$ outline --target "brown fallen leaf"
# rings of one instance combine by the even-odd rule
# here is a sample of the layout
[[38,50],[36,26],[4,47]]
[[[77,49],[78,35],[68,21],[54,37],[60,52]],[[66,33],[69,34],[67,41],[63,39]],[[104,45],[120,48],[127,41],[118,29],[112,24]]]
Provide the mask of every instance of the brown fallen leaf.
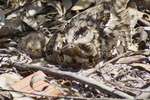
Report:
[[[44,77],[45,76],[46,76],[42,71],[38,71],[35,73],[30,75],[15,83],[10,86],[15,90],[26,92],[28,92],[32,93],[30,92],[34,93],[35,92],[31,86],[30,88],[30,81],[32,77],[33,76],[37,74],[38,74]],[[41,94],[48,95],[57,95],[61,94],[61,91],[60,90],[55,88],[55,87],[48,83],[42,80],[37,80],[39,81],[34,82],[33,86],[35,90],[41,91],[44,87],[49,86],[46,90],[47,91],[41,92]],[[34,95],[29,94],[31,95],[27,94],[25,94],[28,96],[36,96]]]
[[131,66],[136,66],[141,67],[148,71],[150,71],[150,65],[148,64],[135,63],[131,64]]
[[121,58],[116,62],[117,64],[121,63],[125,64],[129,64],[135,62],[144,61],[142,60],[147,60],[147,57],[140,55],[134,55],[136,56],[132,56]]
[[78,0],[75,5],[70,9],[74,11],[79,10],[83,10],[89,7],[94,1],[95,0]]

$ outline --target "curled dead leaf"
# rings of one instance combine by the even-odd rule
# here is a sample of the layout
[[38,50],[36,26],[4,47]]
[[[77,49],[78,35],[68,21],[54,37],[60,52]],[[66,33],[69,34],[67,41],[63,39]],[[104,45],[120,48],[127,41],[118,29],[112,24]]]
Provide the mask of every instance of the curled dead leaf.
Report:
[[[47,95],[58,95],[62,94],[60,90],[55,88],[53,85],[49,84],[49,82],[45,82],[45,81],[49,81],[50,77],[49,79],[45,79],[47,78],[45,74],[41,71],[39,71],[35,72],[36,73],[30,75],[15,83],[10,86],[15,90],[27,92],[31,93],[35,93]],[[35,97],[35,96],[40,98],[41,96],[34,95],[30,94],[26,94],[24,95]]]
[[43,90],[44,89],[40,90],[36,90],[35,88],[36,88],[34,84],[36,82],[39,80],[42,80],[49,83],[49,82],[46,78],[46,77],[38,74],[34,74],[36,75],[33,75],[30,82],[30,86],[33,90],[38,92],[42,92],[46,91],[47,88]]

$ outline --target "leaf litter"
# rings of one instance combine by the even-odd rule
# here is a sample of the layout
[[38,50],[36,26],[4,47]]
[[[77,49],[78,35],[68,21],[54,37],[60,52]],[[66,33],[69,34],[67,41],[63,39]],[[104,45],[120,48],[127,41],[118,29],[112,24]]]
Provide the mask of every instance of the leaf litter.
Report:
[[[36,72],[36,70],[29,68],[19,68],[14,66],[13,64],[18,63],[23,63],[31,65],[44,66],[44,67],[59,70],[63,70],[80,75],[93,80],[99,83],[104,84],[109,87],[120,91],[117,96],[113,91],[109,93],[106,92],[94,87],[94,85],[90,85],[85,82],[79,81],[74,78],[69,78],[62,75],[63,77],[51,74],[43,70],[47,76],[53,77],[53,80],[47,79],[50,83],[54,82],[53,86],[58,88],[62,91],[62,95],[54,96],[52,94],[48,95],[44,95],[41,97],[48,99],[64,98],[81,99],[86,99],[105,98],[109,99],[113,98],[133,98],[137,99],[139,98],[146,99],[150,98],[149,92],[150,74],[150,12],[149,8],[150,4],[149,0],[128,0],[120,0],[125,3],[123,7],[118,0],[116,4],[109,0],[103,0],[107,4],[112,4],[114,8],[110,11],[112,14],[109,21],[109,24],[106,24],[105,31],[109,33],[113,32],[117,36],[118,32],[123,35],[122,31],[127,33],[129,25],[132,29],[131,33],[132,41],[130,43],[130,35],[120,37],[110,40],[112,46],[102,45],[105,59],[99,62],[96,66],[98,66],[97,70],[93,71],[96,67],[90,68],[79,68],[79,70],[75,70],[76,68],[68,67],[70,68],[63,68],[59,65],[54,64],[47,61],[44,54],[46,48],[44,47],[49,41],[53,34],[60,32],[64,27],[71,27],[65,24],[70,22],[71,25],[77,25],[80,23],[84,25],[87,22],[86,15],[82,15],[91,8],[101,4],[102,1],[98,0],[90,0],[86,1],[82,0],[72,0],[68,2],[56,0],[21,0],[17,1],[13,0],[0,1],[0,9],[1,7],[0,16],[1,21],[0,24],[0,72],[1,76],[4,81],[4,84],[0,84],[0,98],[17,99],[9,90],[13,90],[12,89],[9,84],[13,84],[14,80],[19,81],[15,79],[10,79],[13,78],[22,79]],[[33,35],[31,41],[33,40],[34,47],[31,42],[27,43],[22,42],[26,37],[30,37],[31,33]],[[37,93],[35,97],[27,96],[27,100],[38,98],[40,93]],[[92,24],[89,21],[87,25],[91,25],[91,27],[97,28],[97,23]],[[32,55],[23,48],[32,47],[34,48],[27,48],[32,51],[33,51]],[[37,43],[34,39],[39,33],[41,35]],[[133,52],[131,52],[120,57],[118,56],[127,52],[128,49]],[[85,23],[83,20],[79,21],[77,20],[85,16]],[[121,17],[121,20],[116,18],[116,14]],[[128,24],[128,20],[130,24],[125,26],[119,23]],[[127,96],[123,97],[121,93],[127,94]],[[127,5],[129,6],[127,11],[125,10]],[[104,51],[106,49],[110,50],[112,52]],[[116,46],[112,45],[117,41]],[[126,13],[128,12],[132,15],[130,16]],[[3,92],[5,88],[8,92]],[[116,23],[116,26],[115,26],[111,23]],[[108,34],[112,37],[113,37],[113,34]],[[127,1],[129,1],[128,4],[126,4]],[[7,77],[9,80],[6,81]],[[6,78],[6,73],[8,75]],[[19,95],[20,93],[16,91]],[[104,12],[107,13],[108,11]]]

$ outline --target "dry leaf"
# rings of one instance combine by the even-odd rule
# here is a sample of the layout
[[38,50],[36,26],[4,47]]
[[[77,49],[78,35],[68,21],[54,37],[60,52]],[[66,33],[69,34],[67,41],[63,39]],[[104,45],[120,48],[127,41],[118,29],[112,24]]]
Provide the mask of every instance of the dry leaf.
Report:
[[[15,90],[27,92],[30,92],[35,93],[36,91],[40,91],[46,87],[47,87],[46,91],[38,92],[39,94],[52,95],[60,95],[61,93],[61,91],[57,89],[53,86],[50,84],[44,81],[48,79],[43,79],[47,76],[41,71],[38,71],[36,72],[35,73],[30,75],[15,83],[10,86]],[[32,79],[35,74],[35,77],[32,82],[31,84],[31,81]],[[26,95],[30,96],[28,95],[32,96],[34,96],[36,95],[26,94]],[[33,85],[33,89],[32,87]]]
[[1,74],[0,77],[5,77],[5,81],[9,84],[15,83],[15,82],[20,80],[22,77],[17,74],[13,73],[3,73],[5,74]]
[[95,0],[78,0],[75,5],[70,9],[73,10],[83,10],[89,7],[94,1]]
[[34,83],[36,83],[38,80],[42,80],[42,81],[48,82],[46,83],[48,85],[47,83],[49,83],[49,80],[47,80],[46,77],[38,74],[36,74],[32,76],[31,81],[30,81],[30,86],[34,90],[38,92],[41,92],[41,91],[43,92],[46,91],[46,89],[49,87],[45,88],[44,90],[42,88],[39,88],[43,90],[37,90],[35,89],[37,86]]
[[134,55],[136,56],[132,56],[121,58],[116,62],[117,64],[122,63],[123,64],[127,64],[135,62],[144,61],[142,60],[147,60],[147,57],[140,55]]
[[148,71],[150,71],[150,65],[148,64],[137,63],[134,63],[130,65],[132,66],[136,66],[141,67]]
[[137,12],[139,18],[146,19],[144,20],[150,21],[150,15],[146,13],[144,13],[135,9],[134,8],[135,12]]

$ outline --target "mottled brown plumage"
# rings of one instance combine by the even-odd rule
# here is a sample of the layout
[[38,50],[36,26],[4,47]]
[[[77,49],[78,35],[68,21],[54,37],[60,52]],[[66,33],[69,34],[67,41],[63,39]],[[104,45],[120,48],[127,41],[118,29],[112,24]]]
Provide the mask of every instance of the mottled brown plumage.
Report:
[[56,33],[51,39],[48,44],[46,50],[46,55],[48,60],[52,62],[56,63],[62,66],[78,66],[89,67],[94,65],[98,62],[100,57],[99,50],[100,45],[99,44],[98,40],[99,36],[96,30],[91,28],[92,27],[80,26],[76,26],[72,28],[65,34]]
[[30,33],[26,36],[22,38],[20,43],[19,46],[19,48],[20,46],[22,51],[23,51],[28,55],[33,58],[37,58],[42,56],[44,53],[44,51],[43,51],[46,44],[45,40],[45,36],[42,34],[36,32],[32,32]]
[[95,65],[101,60],[103,60],[126,51],[131,42],[131,33],[132,29],[134,26],[131,21],[136,21],[134,22],[135,24],[137,20],[132,17],[131,18],[132,14],[128,13],[131,12],[127,8],[127,4],[129,0],[113,0],[113,2],[108,0],[108,2],[103,2],[100,4],[94,7],[90,8],[85,11],[78,14],[69,20],[61,29],[62,33],[55,33],[52,37],[47,45],[46,52],[46,56],[48,61],[58,64],[58,65],[67,67],[68,66],[73,67],[71,66],[80,67],[90,67]]

